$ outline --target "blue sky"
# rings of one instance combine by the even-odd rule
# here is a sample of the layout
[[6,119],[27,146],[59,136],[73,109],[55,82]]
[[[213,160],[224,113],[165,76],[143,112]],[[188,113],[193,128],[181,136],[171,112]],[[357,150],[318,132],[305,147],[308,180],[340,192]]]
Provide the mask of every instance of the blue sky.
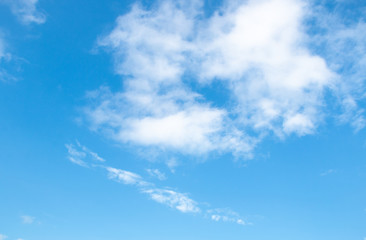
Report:
[[285,0],[217,1],[209,0],[167,1],[107,1],[0,0],[0,240],[98,239],[119,240],[223,239],[244,240],[325,240],[366,240],[366,140],[365,136],[366,60],[366,4],[361,1],[315,1]]

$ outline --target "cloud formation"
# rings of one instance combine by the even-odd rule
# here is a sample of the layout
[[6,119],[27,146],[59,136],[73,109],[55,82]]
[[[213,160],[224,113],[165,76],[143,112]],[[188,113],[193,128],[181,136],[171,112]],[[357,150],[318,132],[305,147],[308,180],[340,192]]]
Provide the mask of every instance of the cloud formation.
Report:
[[[202,8],[203,1],[161,1],[149,9],[134,5],[129,13],[118,17],[115,27],[111,32],[98,40],[98,46],[110,52],[114,58],[116,72],[123,77],[123,91],[113,92],[105,87],[87,94],[94,102],[85,110],[93,129],[103,132],[121,143],[131,143],[137,146],[150,147],[186,154],[201,155],[214,151],[231,152],[235,155],[250,157],[254,147],[266,134],[271,133],[281,138],[294,134],[300,136],[316,133],[318,126],[325,120],[327,101],[326,92],[341,96],[338,105],[345,107],[337,118],[349,121],[357,130],[366,126],[362,111],[353,92],[357,89],[349,90],[350,82],[362,81],[365,59],[365,34],[363,22],[349,28],[336,28],[336,34],[310,35],[307,30],[306,20],[314,16],[310,14],[312,6],[303,1],[291,0],[236,1],[224,6],[209,17],[205,17]],[[207,92],[212,90],[214,84],[221,84],[230,95],[222,102],[208,99]],[[334,49],[345,49],[349,40],[356,43],[349,55],[340,57]],[[330,44],[327,52],[316,52],[310,45],[322,41]],[[352,58],[350,71],[338,70],[348,62]],[[339,85],[340,78],[344,82]]]
[[21,216],[22,222],[24,224],[30,224],[34,223],[35,219],[35,217],[30,216],[26,215],[22,215],[24,216]]
[[348,123],[357,131],[363,129],[366,125],[365,113],[364,108],[360,107],[365,103],[366,93],[366,24],[363,18],[347,21],[341,15],[338,11],[331,15],[323,9],[314,13],[313,19],[317,24],[316,34],[313,38],[309,39],[312,46],[319,51],[329,64],[330,69],[334,72],[338,74],[336,79],[331,87],[333,93],[337,99],[337,103],[341,106],[341,113],[337,119],[342,123]]
[[207,213],[213,221],[220,222],[218,221],[227,222],[236,223],[240,225],[251,225],[251,223],[249,223],[243,220],[236,212],[232,211],[229,209],[210,209],[212,210],[208,210]]
[[[183,213],[202,214],[207,218],[206,214],[210,214],[209,219],[216,221],[233,222],[242,225],[247,225],[238,214],[230,210],[215,209],[213,210],[207,208],[207,204],[200,204],[189,197],[188,193],[183,193],[168,187],[161,187],[152,182],[146,181],[143,176],[133,172],[105,165],[105,161],[95,165],[95,161],[89,153],[89,149],[77,142],[76,146],[72,144],[65,144],[68,152],[68,159],[72,162],[83,167],[93,167],[102,169],[106,171],[108,178],[119,183],[135,187],[139,192],[147,195],[151,200],[177,210]],[[23,220],[34,220],[34,218],[26,218],[29,216],[22,216]],[[152,171],[147,174],[155,174],[160,171]]]
[[163,173],[158,169],[147,169],[146,171],[153,177],[154,177],[160,180],[166,180],[167,178],[165,174]]
[[68,152],[68,156],[67,156],[70,161],[76,164],[84,167],[88,167],[88,165],[84,160],[88,158],[89,157],[91,157],[91,160],[95,162],[95,163],[100,162],[105,162],[105,160],[96,153],[90,150],[86,147],[82,145],[77,141],[76,142],[76,146],[73,144],[65,144],[66,149],[67,147]]
[[2,234],[0,234],[0,240],[4,240],[7,239],[7,236]]
[[0,82],[10,82],[15,81],[18,79],[16,77],[9,73],[9,64],[12,65],[17,65],[17,61],[13,62],[12,61],[13,59],[12,55],[7,52],[6,47],[6,41],[5,43],[4,37],[3,39],[0,32]]
[[39,10],[38,10],[36,6],[38,2],[38,0],[0,0],[0,2],[9,6],[13,14],[18,18],[20,22],[27,25],[33,23],[37,24],[41,24],[45,23],[46,19],[46,15]]
[[159,203],[166,205],[179,211],[185,213],[193,213],[200,212],[200,209],[195,201],[191,199],[185,194],[174,191],[169,189],[161,188],[156,187],[153,183],[148,182],[144,181],[142,177],[135,173],[123,170],[110,167],[105,167],[108,173],[109,178],[123,184],[130,185],[134,185],[139,188],[141,192],[146,194],[153,200]]

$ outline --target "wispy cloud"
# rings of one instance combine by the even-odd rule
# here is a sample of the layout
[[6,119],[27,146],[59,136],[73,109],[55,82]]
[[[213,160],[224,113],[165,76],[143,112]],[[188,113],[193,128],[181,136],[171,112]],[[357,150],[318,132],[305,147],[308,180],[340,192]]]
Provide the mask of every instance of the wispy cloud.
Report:
[[15,58],[7,51],[6,43],[0,31],[0,82],[6,82],[4,83],[14,82],[18,80],[19,79],[13,75],[11,70],[15,70],[15,72],[18,72],[20,68],[19,65],[19,59]]
[[68,156],[67,156],[70,161],[76,164],[84,167],[88,167],[87,160],[88,162],[88,158],[95,162],[105,162],[105,160],[96,153],[90,150],[86,147],[82,145],[77,141],[76,140],[76,145],[72,144],[65,144],[66,149],[67,147],[68,152]]
[[326,176],[332,174],[338,173],[337,172],[337,170],[332,169],[328,169],[330,170],[327,170],[321,173],[320,176],[323,176],[321,177]]
[[321,49],[322,56],[326,59],[330,68],[339,75],[332,87],[333,92],[339,100],[338,103],[341,107],[341,114],[338,118],[341,123],[349,123],[357,132],[366,126],[365,111],[361,106],[366,97],[365,93],[366,91],[366,23],[362,16],[357,19],[357,13],[352,21],[346,20],[338,10],[343,8],[342,3],[340,0],[337,4],[336,10],[330,13],[325,8],[321,8],[313,13],[313,19],[316,23],[315,25],[317,34],[313,37],[309,39],[311,43],[317,49]]
[[180,211],[184,213],[192,212],[193,213],[200,212],[200,208],[198,207],[196,202],[191,199],[185,194],[180,193],[172,190],[165,189],[153,188],[154,189],[149,189],[143,190],[143,192],[148,194],[151,198],[153,200],[160,203],[167,205]]
[[45,23],[46,19],[46,17],[44,13],[38,9],[37,10],[37,6],[38,0],[0,0],[0,3],[7,4],[10,8],[12,12],[19,20],[21,22],[26,25],[34,23],[37,24],[41,24]]
[[26,215],[22,215],[24,216],[21,216],[22,222],[24,224],[30,224],[34,223],[35,219],[35,217],[30,216]]
[[147,169],[146,171],[148,172],[150,176],[158,178],[160,180],[166,180],[166,175],[163,173],[159,171],[161,170],[157,169]]
[[166,164],[172,173],[176,172],[175,171],[175,168],[180,165],[179,164],[178,160],[174,157],[169,158],[167,161],[166,159]]
[[[224,6],[208,18],[203,16],[203,1],[161,1],[150,9],[145,9],[139,5],[134,5],[130,12],[117,18],[115,28],[108,34],[99,38],[98,46],[112,52],[115,62],[115,71],[125,79],[123,91],[112,93],[106,86],[87,94],[94,103],[87,107],[86,114],[92,128],[100,131],[122,143],[132,143],[137,146],[157,148],[190,155],[200,155],[212,152],[232,152],[235,156],[250,157],[255,146],[266,134],[271,133],[281,138],[294,134],[301,136],[315,133],[319,125],[323,123],[327,113],[325,109],[328,103],[325,92],[330,91],[333,95],[342,94],[339,104],[345,106],[342,119],[353,119],[352,124],[357,129],[363,128],[365,123],[363,110],[359,108],[354,94],[349,91],[343,91],[345,84],[338,85],[340,78],[348,76],[344,71],[338,71],[335,65],[344,65],[344,61],[337,64],[334,57],[318,53],[311,48],[309,42],[316,41],[318,36],[310,35],[307,30],[306,20],[312,17],[311,5],[298,0],[235,1]],[[357,41],[357,46],[354,50],[356,57],[352,63],[357,73],[353,78],[361,80],[364,58],[364,36],[357,33],[365,27],[361,23],[353,28],[346,28],[336,34],[338,40],[331,40],[328,36],[321,36],[322,41],[332,42],[329,52],[338,47],[346,48],[346,41]],[[220,104],[208,100],[201,89],[216,82],[220,82],[230,94],[227,104]],[[347,104],[342,104],[346,95],[350,97]]]
[[200,210],[196,202],[191,199],[185,194],[181,193],[168,189],[158,188],[152,183],[145,181],[141,176],[137,174],[132,172],[114,168],[110,167],[104,167],[108,172],[108,177],[113,180],[128,185],[134,185],[138,187],[142,193],[148,194],[151,199],[157,202],[168,206],[176,209],[184,213],[193,212],[191,213],[199,212]]
[[5,55],[5,46],[4,41],[0,36],[0,61]]
[[212,220],[215,221],[220,222],[218,221],[235,223],[242,225],[251,225],[251,223],[244,221],[239,215],[239,214],[229,209],[210,209],[212,210],[207,210],[207,213]]
[[4,240],[7,239],[7,236],[2,234],[0,234],[0,240]]
[[71,162],[81,166],[86,167],[88,166],[84,160],[82,160],[86,157],[86,153],[81,151],[76,150],[74,145],[72,144],[66,144],[65,147],[67,148],[68,152],[68,158]]
[[124,184],[133,185],[140,185],[145,186],[150,184],[144,181],[143,181],[141,176],[137,174],[127,171],[110,167],[106,167],[106,169],[108,172],[108,174],[109,178],[115,180]]
[[[180,192],[168,187],[161,187],[152,182],[147,181],[140,175],[133,172],[104,165],[106,163],[93,164],[92,159],[90,158],[86,158],[87,153],[75,149],[72,144],[65,144],[68,154],[72,156],[79,161],[82,157],[82,164],[75,162],[77,164],[81,166],[96,167],[105,170],[107,173],[108,178],[119,183],[135,187],[140,192],[147,195],[151,200],[177,210],[183,213],[203,214],[204,217],[208,213],[217,216],[209,218],[215,221],[219,220],[223,221],[236,223],[241,225],[245,225],[245,223],[239,215],[233,211],[216,209],[214,210],[207,209],[206,205],[199,206],[201,205],[188,196],[189,194]],[[77,146],[83,146],[79,142]],[[158,171],[150,171],[155,174]],[[88,149],[85,146],[84,149]]]

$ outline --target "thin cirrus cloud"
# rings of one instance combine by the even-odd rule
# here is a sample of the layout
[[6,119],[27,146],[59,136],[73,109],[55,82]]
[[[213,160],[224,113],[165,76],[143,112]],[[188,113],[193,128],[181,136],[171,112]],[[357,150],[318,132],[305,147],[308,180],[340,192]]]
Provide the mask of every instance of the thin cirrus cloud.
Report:
[[240,225],[250,225],[253,223],[246,222],[235,212],[234,212],[229,209],[209,209],[211,210],[207,210],[207,214],[210,216],[211,220],[218,222],[222,221],[223,222],[227,222],[236,223]]
[[18,80],[15,76],[11,73],[14,67],[17,68],[19,64],[19,60],[17,59],[13,56],[7,51],[6,42],[2,36],[0,31],[0,82],[4,82],[5,83],[10,82],[14,82]]
[[[339,73],[338,77],[332,89],[336,97],[340,99],[340,104],[342,108],[342,113],[338,116],[338,120],[342,123],[348,123],[357,131],[363,129],[366,125],[364,109],[360,107],[366,98],[366,53],[366,24],[363,19],[358,19],[354,24],[345,24],[342,19],[328,14],[322,14],[321,10],[320,12],[316,13],[314,18],[318,23],[318,33],[313,39],[312,44],[319,49],[323,49],[323,55],[329,64],[330,68],[335,72]],[[320,46],[328,46],[323,48]]]
[[[356,92],[364,82],[360,77],[365,70],[364,34],[358,34],[356,30],[364,27],[364,23],[346,28],[336,27],[315,35],[308,34],[306,20],[310,18],[320,19],[323,15],[311,14],[312,5],[303,1],[291,0],[239,1],[226,5],[209,17],[205,17],[202,9],[203,1],[161,1],[149,10],[135,4],[130,12],[117,18],[115,28],[108,34],[99,38],[97,47],[105,49],[113,55],[116,73],[123,77],[124,86],[123,91],[113,92],[106,87],[87,93],[92,102],[85,112],[93,130],[100,131],[119,142],[186,154],[200,155],[212,152],[230,152],[237,156],[251,157],[254,147],[268,134],[273,134],[281,138],[294,134],[299,136],[314,134],[327,117],[327,106],[333,104],[342,109],[335,117],[344,122],[350,122],[357,131],[365,126],[363,110],[358,105],[358,101],[366,96]],[[209,100],[202,89],[211,87],[218,82],[230,93],[225,105]],[[345,48],[347,40],[357,42],[348,58],[353,58],[353,71],[345,71],[338,67],[347,60],[331,53],[337,48]],[[312,46],[327,42],[328,50],[318,54]],[[326,92],[331,92],[339,101],[332,103],[327,101]]]
[[26,215],[22,215],[24,216],[21,216],[22,222],[24,224],[33,224],[35,221],[35,217],[30,216]]
[[[88,164],[83,160],[86,159],[89,155],[93,161],[98,162],[105,162],[105,160],[98,155],[98,154],[94,152],[89,150],[89,149],[82,145],[77,141],[76,142],[76,146],[73,144],[65,144],[66,149],[67,147],[68,153],[68,159],[72,162],[76,164],[84,167],[88,167]],[[77,149],[80,148],[80,150]]]
[[166,180],[167,178],[165,174],[163,173],[158,169],[146,169],[146,170],[150,176],[154,177],[160,180]]
[[[95,163],[95,159],[89,154],[90,150],[78,142],[76,145],[70,144],[65,145],[68,151],[68,159],[73,163],[83,167],[94,167],[102,169],[106,171],[108,178],[119,183],[126,185],[134,186],[140,193],[145,194],[152,200],[156,202],[177,210],[183,213],[189,213],[199,215],[201,215],[214,221],[232,222],[241,225],[247,225],[247,223],[236,213],[230,210],[224,209],[213,209],[207,208],[207,204],[200,205],[200,204],[189,197],[188,194],[179,192],[170,188],[157,186],[153,183],[145,180],[142,176],[136,173],[104,165],[104,162]],[[82,160],[82,163],[78,162]]]
[[328,175],[337,173],[337,170],[333,169],[329,169],[325,171],[320,174],[321,177],[327,176]]
[[[36,24],[42,24],[46,22],[46,17],[44,13],[37,9],[38,0],[0,0],[0,5],[4,5],[8,6],[13,14],[21,23],[25,25]],[[0,82],[4,82],[6,83],[10,82],[14,82],[18,80],[17,73],[21,72],[21,64],[27,61],[19,57],[15,56],[8,52],[6,47],[7,43],[3,37],[0,31]]]
[[28,25],[33,23],[36,24],[42,24],[46,22],[46,17],[44,13],[38,9],[37,10],[37,6],[38,0],[0,0],[0,4],[2,3],[7,5],[9,6],[11,11],[18,19],[22,24]]

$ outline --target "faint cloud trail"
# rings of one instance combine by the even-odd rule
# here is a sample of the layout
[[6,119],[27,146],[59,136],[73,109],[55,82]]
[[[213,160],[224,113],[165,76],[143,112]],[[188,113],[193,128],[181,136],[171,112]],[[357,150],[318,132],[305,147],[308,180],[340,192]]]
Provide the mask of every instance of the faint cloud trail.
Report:
[[[75,164],[86,168],[90,168],[92,167],[104,169],[107,173],[108,178],[119,183],[136,187],[141,193],[148,195],[151,200],[177,210],[183,213],[201,214],[201,215],[214,221],[219,221],[236,223],[240,225],[249,225],[236,213],[228,209],[210,209],[204,206],[199,206],[200,204],[190,198],[188,194],[179,192],[167,187],[158,187],[153,182],[145,181],[143,177],[136,173],[104,165],[105,160],[97,163],[95,157],[89,153],[93,152],[78,142],[76,145],[72,144],[65,144],[67,151],[67,157],[69,161]],[[23,220],[34,220],[34,218],[28,218],[28,216],[23,216]],[[155,175],[157,171],[152,171]]]

